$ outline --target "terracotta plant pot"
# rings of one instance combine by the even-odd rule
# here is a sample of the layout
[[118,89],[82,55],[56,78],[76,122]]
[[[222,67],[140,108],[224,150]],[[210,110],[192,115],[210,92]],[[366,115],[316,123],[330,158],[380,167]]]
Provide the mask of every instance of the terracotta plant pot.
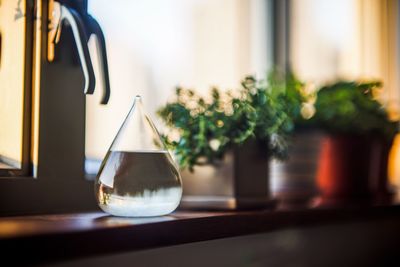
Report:
[[354,202],[369,202],[375,197],[377,193],[385,190],[387,183],[387,163],[390,146],[382,139],[372,135],[328,135],[322,142],[317,178],[318,184],[320,190],[322,203],[329,204],[336,204]]
[[183,195],[180,208],[214,210],[229,210],[248,209],[267,208],[273,206],[274,202],[271,199],[269,185],[269,156],[264,152],[260,151],[260,146],[255,142],[248,142],[240,146],[236,147],[226,155],[222,161],[214,165],[209,164],[202,166],[195,166],[193,174],[187,170],[182,171]]

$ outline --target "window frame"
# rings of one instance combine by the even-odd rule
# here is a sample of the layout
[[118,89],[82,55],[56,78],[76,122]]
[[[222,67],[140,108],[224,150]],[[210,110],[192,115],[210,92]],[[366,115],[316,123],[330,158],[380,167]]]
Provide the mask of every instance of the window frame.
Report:
[[[24,141],[24,168],[15,172],[0,173],[0,216],[8,216],[32,214],[49,214],[53,213],[91,211],[99,209],[94,197],[93,182],[85,179],[84,171],[85,113],[85,96],[83,92],[82,80],[75,81],[76,76],[81,76],[82,74],[79,68],[79,59],[68,51],[68,57],[62,58],[70,64],[77,64],[73,71],[74,75],[71,87],[78,87],[70,92],[63,90],[68,100],[74,100],[68,102],[58,96],[55,82],[65,76],[56,65],[60,63],[51,63],[47,61],[47,43],[49,2],[38,0],[26,0],[26,14],[27,18],[26,29],[26,54],[25,77],[23,143]],[[72,42],[70,29],[63,29],[65,42]],[[71,130],[73,138],[67,139],[68,134],[66,130]],[[71,128],[56,129],[66,124]],[[63,52],[68,49],[60,45]],[[61,132],[65,135],[62,137],[56,134]],[[54,71],[59,74],[54,76]]]

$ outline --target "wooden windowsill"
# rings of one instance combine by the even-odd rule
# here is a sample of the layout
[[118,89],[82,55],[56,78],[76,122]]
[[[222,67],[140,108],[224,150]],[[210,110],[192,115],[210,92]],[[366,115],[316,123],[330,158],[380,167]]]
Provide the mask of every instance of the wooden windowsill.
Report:
[[[177,211],[167,216],[148,218],[125,218],[113,217],[101,212],[54,215],[8,217],[0,218],[0,248],[2,252],[2,257],[5,262],[12,259],[15,264],[26,264],[51,262],[105,254],[147,249],[208,240],[274,231],[287,228],[300,227],[342,222],[371,220],[391,217],[400,219],[400,205],[385,205],[387,206],[364,207],[341,209],[312,209],[277,211],[210,212]],[[16,251],[23,252],[22,257],[14,257]]]

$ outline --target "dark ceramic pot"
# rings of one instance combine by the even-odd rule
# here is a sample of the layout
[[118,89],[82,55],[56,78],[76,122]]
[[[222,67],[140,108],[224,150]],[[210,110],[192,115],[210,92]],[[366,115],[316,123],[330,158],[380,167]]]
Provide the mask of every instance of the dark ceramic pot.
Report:
[[270,196],[269,179],[269,157],[258,143],[254,141],[249,141],[241,146],[236,147],[226,154],[223,160],[217,164],[213,165],[209,164],[201,166],[195,166],[193,174],[187,170],[181,172],[183,183],[183,195],[180,208],[185,209],[220,210],[261,209],[274,207],[275,202]]

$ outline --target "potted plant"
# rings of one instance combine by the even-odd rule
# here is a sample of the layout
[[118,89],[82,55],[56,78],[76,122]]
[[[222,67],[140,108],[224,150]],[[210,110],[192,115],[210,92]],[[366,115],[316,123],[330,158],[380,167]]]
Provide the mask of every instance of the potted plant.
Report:
[[386,195],[388,193],[387,186],[387,165],[389,152],[394,137],[398,130],[398,121],[389,120],[388,112],[376,97],[382,85],[380,82],[353,82],[341,81],[322,87],[318,92],[315,104],[316,114],[310,121],[311,124],[324,130],[327,134],[322,144],[317,178],[320,191],[322,204],[326,205],[369,201],[378,196]]
[[291,116],[290,96],[282,85],[282,80],[278,79],[276,75],[271,75],[267,81],[257,81],[253,76],[246,77],[241,84],[241,89],[223,93],[216,88],[212,89],[211,94],[207,97],[203,97],[192,90],[177,87],[175,100],[160,108],[158,113],[168,127],[169,131],[163,135],[164,141],[174,152],[182,171],[184,194],[181,205],[194,208],[233,209],[265,207],[271,205],[268,175],[270,158],[284,159],[287,154],[287,135],[293,130],[293,122]]

